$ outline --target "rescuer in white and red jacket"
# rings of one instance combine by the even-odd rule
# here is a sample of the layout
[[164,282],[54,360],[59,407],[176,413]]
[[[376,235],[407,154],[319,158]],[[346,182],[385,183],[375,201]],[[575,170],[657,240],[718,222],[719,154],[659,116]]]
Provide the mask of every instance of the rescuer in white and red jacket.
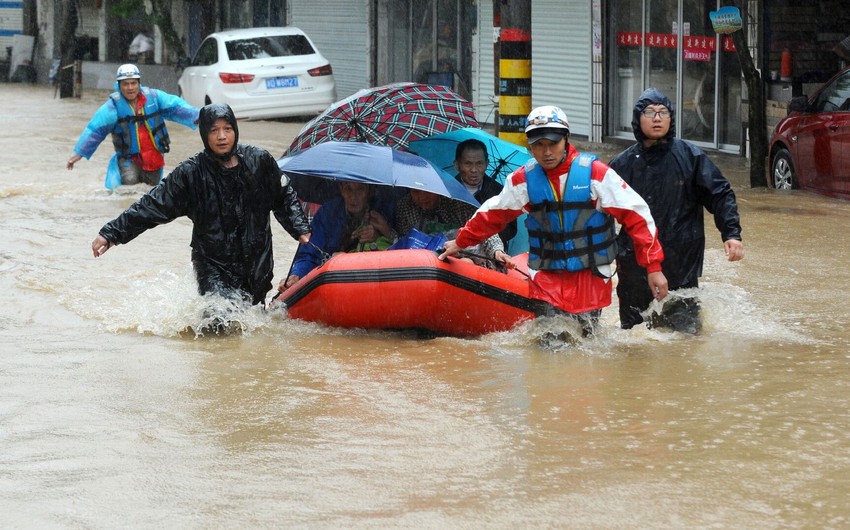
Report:
[[[524,213],[528,214],[526,224],[529,235],[530,296],[552,304],[556,313],[564,313],[578,319],[586,336],[592,333],[602,309],[611,304],[613,263],[617,255],[615,219],[633,239],[639,264],[647,270],[649,287],[659,301],[667,295],[667,280],[661,271],[664,255],[657,236],[658,232],[646,202],[611,169],[592,155],[579,153],[569,142],[569,127],[566,116],[561,109],[552,105],[535,108],[528,116],[525,130],[533,159],[510,175],[501,193],[487,200],[458,233],[456,239],[446,242],[442,259],[458,254],[461,249],[478,244]],[[511,259],[502,258],[508,268],[515,266]]]

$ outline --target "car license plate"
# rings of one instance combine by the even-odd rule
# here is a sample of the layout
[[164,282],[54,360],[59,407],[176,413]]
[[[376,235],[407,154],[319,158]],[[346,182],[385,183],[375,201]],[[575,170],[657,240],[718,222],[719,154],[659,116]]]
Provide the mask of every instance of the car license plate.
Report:
[[298,81],[297,77],[274,77],[266,80],[266,88],[269,89],[281,88],[298,87]]

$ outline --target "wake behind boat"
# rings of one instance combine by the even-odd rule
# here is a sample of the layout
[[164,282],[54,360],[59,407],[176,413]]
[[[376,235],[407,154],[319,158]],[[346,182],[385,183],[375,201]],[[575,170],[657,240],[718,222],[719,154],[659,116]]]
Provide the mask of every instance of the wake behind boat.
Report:
[[549,305],[542,301],[530,298],[525,255],[515,257],[519,269],[505,273],[483,267],[461,259],[439,260],[435,252],[427,249],[402,249],[385,251],[337,254],[286,290],[279,298],[291,318],[339,327],[394,330],[409,329],[426,330],[439,335],[469,337],[500,331],[505,331],[545,313]]

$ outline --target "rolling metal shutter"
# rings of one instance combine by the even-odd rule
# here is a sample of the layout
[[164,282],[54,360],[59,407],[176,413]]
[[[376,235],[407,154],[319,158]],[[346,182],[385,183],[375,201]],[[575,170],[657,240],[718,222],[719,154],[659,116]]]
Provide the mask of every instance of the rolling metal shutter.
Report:
[[101,10],[93,0],[79,0],[77,6],[79,14],[78,19],[78,26],[76,30],[76,36],[80,36],[99,37],[101,28],[103,23],[103,18],[101,15]]
[[328,0],[318,3],[313,0],[291,0],[289,7],[289,25],[297,27],[305,32],[331,64],[336,84],[338,98],[341,99],[363,88],[370,86],[369,78],[371,49],[369,28],[370,22],[368,0]]
[[495,70],[494,59],[493,1],[477,2],[478,11],[477,32],[472,45],[474,57],[472,65],[473,91],[472,95],[478,121],[483,127],[488,128],[495,125],[495,118],[498,104],[494,103],[495,94],[494,81]]
[[534,0],[532,6],[532,106],[555,105],[564,109],[570,124],[571,134],[591,137],[592,98],[591,71],[592,67],[592,49],[591,0]]

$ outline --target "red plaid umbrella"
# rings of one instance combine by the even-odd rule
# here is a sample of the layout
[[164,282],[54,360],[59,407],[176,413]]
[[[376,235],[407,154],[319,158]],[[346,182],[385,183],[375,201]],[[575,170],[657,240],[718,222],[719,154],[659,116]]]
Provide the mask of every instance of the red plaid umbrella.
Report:
[[400,83],[361,90],[351,96],[335,103],[303,127],[284,155],[290,155],[325,141],[353,141],[389,146],[395,149],[407,150],[410,141],[466,127],[478,127],[472,104],[447,87],[408,83]]

